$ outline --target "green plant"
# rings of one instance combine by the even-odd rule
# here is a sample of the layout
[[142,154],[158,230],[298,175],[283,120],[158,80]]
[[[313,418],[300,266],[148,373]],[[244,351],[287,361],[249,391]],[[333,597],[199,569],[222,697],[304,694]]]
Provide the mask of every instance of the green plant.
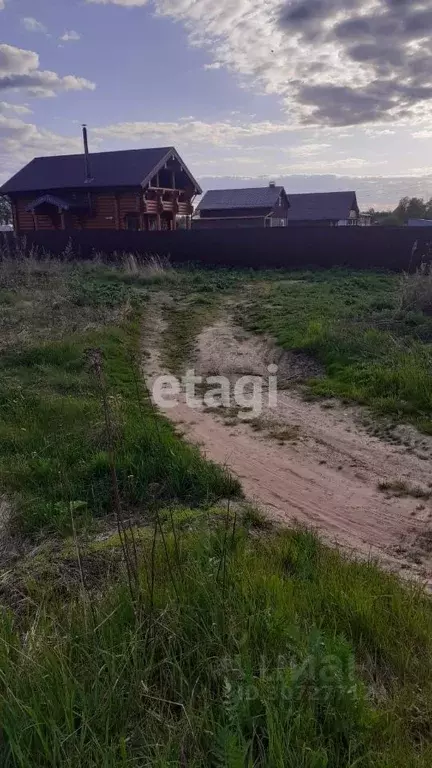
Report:
[[[378,415],[392,415],[395,419],[411,421],[428,433],[432,428],[432,390],[430,386],[430,374],[432,363],[432,318],[405,305],[405,309],[401,310],[399,278],[395,276],[370,272],[358,274],[347,270],[329,270],[321,272],[296,274],[296,281],[271,280],[263,285],[251,285],[250,302],[238,310],[238,320],[255,332],[271,333],[281,347],[311,355],[324,365],[326,376],[307,381],[310,392],[322,396],[338,396],[370,406]],[[429,278],[424,274],[405,279],[415,290],[418,282],[428,283]]]
[[1,724],[0,759],[3,766],[134,765],[227,765],[356,768],[429,768],[431,756],[431,661],[432,611],[429,600],[369,564],[353,563],[321,545],[311,533],[301,530],[249,537],[241,527],[232,532],[232,517],[226,523],[181,534],[166,533],[164,542],[150,533],[142,542],[140,600],[134,602],[124,580],[93,596],[91,613],[84,597],[66,604],[55,598],[19,622],[5,613],[0,620],[0,698]]
[[418,311],[423,312],[429,315],[432,314],[432,268],[430,263],[424,262],[413,274],[404,273],[400,280],[400,302],[401,310],[406,311]]

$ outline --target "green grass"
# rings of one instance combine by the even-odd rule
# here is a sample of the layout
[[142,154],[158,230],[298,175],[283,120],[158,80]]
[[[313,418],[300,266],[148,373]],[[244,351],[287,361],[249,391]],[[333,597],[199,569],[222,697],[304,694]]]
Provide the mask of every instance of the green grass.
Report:
[[309,382],[312,393],[324,396],[340,396],[370,406],[379,414],[389,416],[398,420],[411,420],[425,432],[432,432],[432,388],[430,384],[432,361],[432,317],[419,312],[400,310],[399,277],[376,273],[357,273],[341,270],[331,270],[324,272],[291,274],[292,280],[275,280],[257,285],[247,309],[246,320],[242,309],[238,316],[250,329],[271,334],[281,346],[287,349],[307,352],[324,364],[326,376]]
[[166,325],[162,335],[162,359],[164,364],[173,374],[182,374],[185,364],[192,359],[197,337],[206,325],[210,324],[217,310],[217,302],[212,298],[203,302],[198,295],[190,299],[181,301],[177,300],[172,307],[165,307],[164,318]]
[[222,524],[219,529],[198,530],[167,541],[170,569],[164,547],[156,545],[153,600],[143,573],[141,602],[135,607],[125,586],[106,588],[104,597],[92,599],[92,611],[85,600],[41,608],[31,624],[19,624],[4,614],[0,630],[0,702],[1,724],[0,759],[3,767],[70,766],[232,766],[308,768],[425,768],[431,764],[431,655],[432,615],[430,603],[371,565],[346,563],[337,553],[325,549],[310,533],[290,532],[250,538],[241,529],[232,537],[231,520],[228,537]]
[[[285,347],[306,349],[324,361],[328,378],[311,386],[348,394],[383,410],[391,402],[385,388],[381,405],[371,398],[372,371],[391,361],[393,374],[402,355],[428,355],[430,318],[398,315],[395,277],[341,273],[242,275],[228,272],[141,270],[138,275],[98,265],[0,265],[0,290],[7,292],[0,316],[7,340],[0,355],[0,491],[13,505],[16,527],[39,542],[15,562],[13,556],[0,571],[0,765],[6,768],[115,768],[119,766],[217,768],[427,768],[432,764],[432,604],[421,590],[401,583],[372,564],[349,561],[305,530],[279,531],[251,504],[233,513],[217,507],[217,499],[240,493],[239,483],[180,439],[168,422],[153,410],[139,373],[140,333],[150,291],[170,292],[175,302],[167,317],[164,354],[169,367],[178,371],[191,354],[195,337],[226,296],[229,300],[248,281],[248,322],[257,330],[271,332]],[[129,588],[121,542],[112,513],[114,485],[110,465],[106,413],[110,421],[120,503],[133,520],[138,572]],[[410,418],[429,420],[427,397],[421,410],[410,357],[405,382]],[[362,369],[362,391],[353,396],[353,381]],[[132,536],[128,533],[128,562],[131,569]],[[78,531],[71,534],[71,507]]]
[[[237,493],[240,487],[224,470],[202,459],[198,450],[182,442],[169,423],[155,412],[140,381],[139,360],[141,310],[131,310],[117,327],[106,325],[54,343],[47,341],[38,346],[26,345],[14,351],[6,351],[0,357],[0,483],[5,492],[13,499],[17,524],[22,531],[33,534],[43,530],[62,530],[70,526],[70,503],[74,503],[81,516],[101,516],[112,510],[112,489],[107,437],[101,389],[90,364],[90,350],[101,350],[109,408],[115,439],[115,461],[122,502],[126,508],[145,506],[155,498],[161,503],[171,500],[197,504]],[[112,307],[113,299],[121,301],[114,288],[106,292],[106,283],[89,280],[88,284],[72,275],[71,288],[75,293],[79,284],[78,307],[84,301],[98,307],[102,301]]]

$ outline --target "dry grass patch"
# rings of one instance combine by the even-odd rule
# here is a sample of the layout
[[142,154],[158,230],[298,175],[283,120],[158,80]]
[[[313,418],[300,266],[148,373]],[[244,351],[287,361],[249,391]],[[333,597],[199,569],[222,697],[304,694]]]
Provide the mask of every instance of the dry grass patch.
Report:
[[412,274],[404,273],[400,281],[400,299],[401,309],[405,311],[420,311],[426,314],[432,314],[432,264],[428,263],[424,263]]
[[390,481],[380,481],[378,484],[378,489],[383,492],[385,492],[397,497],[410,497],[427,500],[431,498],[432,494],[431,490],[424,489],[419,486],[411,486],[407,481],[400,479]]

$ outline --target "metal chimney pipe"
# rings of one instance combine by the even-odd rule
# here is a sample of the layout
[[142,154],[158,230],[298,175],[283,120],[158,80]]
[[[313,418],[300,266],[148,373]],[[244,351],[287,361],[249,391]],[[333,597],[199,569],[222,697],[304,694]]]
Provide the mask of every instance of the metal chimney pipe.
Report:
[[92,180],[91,170],[90,163],[90,159],[88,143],[88,138],[87,127],[85,123],[82,126],[84,149],[85,173],[85,182],[88,182]]

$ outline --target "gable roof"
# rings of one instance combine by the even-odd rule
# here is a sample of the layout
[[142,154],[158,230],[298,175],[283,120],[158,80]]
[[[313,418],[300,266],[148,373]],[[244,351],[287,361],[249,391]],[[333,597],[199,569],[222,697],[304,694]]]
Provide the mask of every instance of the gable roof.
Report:
[[211,190],[206,193],[197,208],[197,211],[208,210],[239,209],[252,208],[273,208],[277,203],[280,193],[285,191],[283,186],[268,186],[259,188],[230,189],[226,190]]
[[84,154],[38,157],[34,159],[0,188],[0,194],[18,193],[45,190],[90,188],[144,186],[160,169],[171,156],[175,156],[179,161],[195,186],[197,193],[201,193],[201,189],[173,147],[126,150],[94,153],[90,153],[91,181],[85,182]]
[[309,193],[289,194],[288,197],[290,202],[289,221],[298,220],[304,221],[323,220],[339,220],[348,219],[351,210],[354,209],[358,210],[356,195],[355,191],[341,191],[343,192]]

